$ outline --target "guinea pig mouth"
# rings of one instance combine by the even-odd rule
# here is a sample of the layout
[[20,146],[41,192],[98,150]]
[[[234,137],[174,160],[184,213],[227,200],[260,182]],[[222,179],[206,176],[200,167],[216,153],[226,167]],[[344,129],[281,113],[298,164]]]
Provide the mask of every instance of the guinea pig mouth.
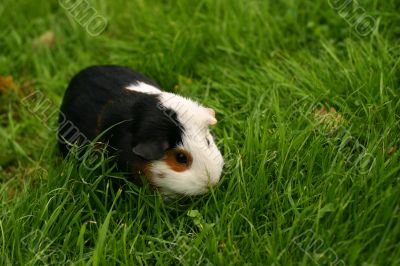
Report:
[[206,186],[208,185],[200,187],[199,187],[193,190],[184,191],[172,189],[170,188],[160,188],[161,191],[165,192],[169,191],[168,195],[169,194],[171,193],[174,194],[176,196],[186,196],[190,197],[195,196],[200,196],[209,193],[212,188],[212,186]]
[[219,178],[213,178],[209,175],[207,175],[207,180],[202,180],[204,181],[199,183],[200,179],[190,185],[184,181],[182,186],[178,183],[174,182],[170,183],[170,181],[168,177],[161,173],[153,173],[152,177],[153,176],[151,184],[159,190],[162,194],[167,195],[170,197],[187,196],[198,196],[206,194],[213,190],[219,182]]

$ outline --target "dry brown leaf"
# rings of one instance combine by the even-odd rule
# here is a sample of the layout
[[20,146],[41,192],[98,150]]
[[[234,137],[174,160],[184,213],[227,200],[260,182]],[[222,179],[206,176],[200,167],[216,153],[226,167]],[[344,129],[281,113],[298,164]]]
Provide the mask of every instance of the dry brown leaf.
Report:
[[0,76],[0,93],[3,94],[7,94],[11,91],[18,93],[18,88],[14,82],[14,80],[12,76]]
[[46,47],[50,48],[54,47],[55,43],[55,35],[53,31],[47,31],[38,37],[34,39],[32,43],[33,47]]
[[1,76],[0,74],[0,94],[4,95],[8,95],[9,93],[13,93],[17,94],[21,97],[23,97],[30,94],[33,90],[33,86],[34,82],[30,80],[25,80],[21,85],[14,82],[14,78],[11,76]]
[[329,130],[334,130],[336,129],[345,123],[345,120],[341,114],[337,112],[337,110],[333,107],[332,107],[328,110],[324,107],[320,107],[322,108],[316,108],[314,111],[314,115],[316,119],[319,123],[324,125],[327,126]]

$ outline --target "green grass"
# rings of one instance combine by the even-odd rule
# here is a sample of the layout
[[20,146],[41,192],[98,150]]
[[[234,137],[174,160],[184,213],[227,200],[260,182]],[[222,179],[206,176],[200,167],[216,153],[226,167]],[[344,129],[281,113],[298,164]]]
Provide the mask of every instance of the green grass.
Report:
[[[361,37],[353,24],[349,23],[324,0],[240,1],[219,0],[185,1],[91,1],[91,5],[109,22],[106,30],[94,38],[56,1],[2,0],[0,4],[0,76],[13,76],[18,94],[8,87],[0,92],[0,265],[84,264],[105,265],[121,264],[134,265],[400,265],[400,119],[400,58],[400,7],[397,1],[360,0],[359,5],[376,21],[376,30]],[[216,109],[219,122],[214,129],[218,144],[223,152],[226,164],[220,185],[209,195],[166,203],[150,186],[136,187],[107,165],[104,157],[92,172],[72,158],[63,161],[57,154],[55,128],[58,118],[49,111],[57,110],[69,79],[79,70],[89,65],[106,63],[126,65],[146,73],[167,90],[188,96]],[[23,102],[22,98],[35,90],[51,101],[49,110],[30,111],[32,101]],[[55,47],[33,47],[31,42],[48,30],[55,32]],[[322,114],[321,107],[336,109],[336,113]]]

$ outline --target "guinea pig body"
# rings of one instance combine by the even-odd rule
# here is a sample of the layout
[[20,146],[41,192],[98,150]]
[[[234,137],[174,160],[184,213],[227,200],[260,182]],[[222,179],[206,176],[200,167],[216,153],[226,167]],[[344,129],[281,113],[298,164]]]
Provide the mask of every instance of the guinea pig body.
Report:
[[118,167],[131,173],[135,179],[141,173],[145,174],[150,183],[167,196],[184,195],[197,195],[205,193],[219,181],[223,166],[223,159],[209,131],[209,125],[216,123],[214,111],[191,100],[172,93],[161,91],[157,84],[143,75],[128,68],[117,66],[93,66],[79,72],[71,81],[64,96],[59,119],[59,146],[64,155],[68,152],[72,144],[84,145],[87,140],[91,141],[102,133],[101,140],[108,143],[108,147],[116,156]]

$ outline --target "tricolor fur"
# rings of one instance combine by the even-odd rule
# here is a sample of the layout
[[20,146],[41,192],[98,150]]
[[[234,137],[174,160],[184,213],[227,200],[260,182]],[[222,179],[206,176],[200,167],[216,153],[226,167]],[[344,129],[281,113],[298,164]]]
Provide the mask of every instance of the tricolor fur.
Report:
[[[104,139],[117,155],[119,167],[130,171],[134,176],[141,172],[145,173],[151,183],[165,194],[171,196],[178,194],[191,195],[203,194],[219,181],[223,165],[223,159],[210,133],[208,126],[216,123],[215,112],[189,99],[170,93],[161,91],[155,82],[136,72],[124,67],[112,66],[97,66],[85,69],[73,78],[66,92],[62,106],[61,111],[65,118],[73,122],[85,136],[91,140],[107,129]],[[60,125],[60,138],[79,143],[79,139],[74,140]],[[69,145],[60,140],[60,147],[65,154],[69,149]]]

